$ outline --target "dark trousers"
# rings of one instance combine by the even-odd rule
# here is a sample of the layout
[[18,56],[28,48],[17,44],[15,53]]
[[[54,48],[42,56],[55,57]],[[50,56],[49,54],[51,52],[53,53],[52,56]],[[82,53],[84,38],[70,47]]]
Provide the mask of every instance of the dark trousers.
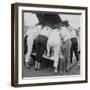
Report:
[[45,49],[46,49],[47,42],[48,38],[44,36],[40,35],[39,35],[36,40],[35,44],[36,50],[36,61],[41,62],[41,59]]
[[78,50],[78,45],[77,38],[72,38],[71,41],[72,43],[71,48],[70,52],[71,51],[70,61],[72,64],[73,51],[75,54],[75,58],[76,56],[77,61],[79,61]]

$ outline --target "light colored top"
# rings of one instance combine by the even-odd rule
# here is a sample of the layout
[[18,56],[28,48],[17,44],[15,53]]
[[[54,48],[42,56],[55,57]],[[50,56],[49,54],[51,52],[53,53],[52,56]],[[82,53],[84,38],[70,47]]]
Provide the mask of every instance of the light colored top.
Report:
[[58,29],[53,29],[50,33],[48,39],[48,46],[55,47],[60,46],[61,42],[60,34],[60,30]]
[[70,34],[70,38],[77,38],[76,31],[76,29],[70,26],[67,28]]
[[49,37],[49,39],[55,40],[60,39],[60,30],[58,29],[54,29],[50,32]]
[[37,37],[39,34],[41,30],[41,27],[39,26],[35,27],[34,25],[33,27],[29,27],[27,31],[28,38],[29,37],[33,39],[37,38]]
[[45,26],[40,32],[39,35],[42,35],[48,37],[51,30],[49,27]]
[[70,39],[70,34],[66,27],[62,27],[61,30],[61,39],[62,37],[64,42],[65,41],[69,39]]

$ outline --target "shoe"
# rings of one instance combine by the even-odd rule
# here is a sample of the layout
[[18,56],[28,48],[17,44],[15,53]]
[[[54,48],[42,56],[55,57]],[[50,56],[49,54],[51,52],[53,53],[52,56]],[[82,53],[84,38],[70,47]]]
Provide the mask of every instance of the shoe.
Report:
[[30,67],[30,63],[28,62],[27,63],[26,61],[25,66],[28,70]]
[[76,66],[80,66],[80,61],[77,61],[76,64]]
[[54,71],[56,74],[58,72],[57,68],[55,68]]
[[38,63],[39,62],[35,61],[35,66],[34,70],[37,70],[38,65],[37,67]]
[[39,69],[35,68],[34,68],[35,71]]
[[75,63],[70,63],[70,69],[74,64]]
[[64,56],[62,55],[59,56],[61,57],[59,58],[64,59]]

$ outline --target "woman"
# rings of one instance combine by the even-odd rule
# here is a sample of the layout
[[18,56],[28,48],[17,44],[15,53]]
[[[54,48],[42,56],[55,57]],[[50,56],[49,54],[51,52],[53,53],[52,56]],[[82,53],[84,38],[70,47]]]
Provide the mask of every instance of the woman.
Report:
[[71,48],[71,58],[70,56],[71,61],[70,59],[71,65],[72,63],[73,51],[76,57],[77,61],[77,64],[79,60],[78,51],[78,42],[76,33],[76,29],[71,27],[72,26],[68,26],[67,28],[70,34],[70,38],[72,43]]
[[44,51],[46,48],[48,38],[51,28],[48,26],[44,26],[40,33],[39,34],[39,35],[36,40],[35,42],[36,50],[36,57],[35,66],[35,70],[39,70],[40,69],[40,65],[41,59],[43,55]]
[[62,44],[63,49],[64,48],[65,62],[65,69],[67,72],[70,68],[70,52],[71,44],[69,31],[67,29],[65,25],[64,26],[60,26],[61,30],[61,34]]
[[30,27],[29,26],[27,33],[26,32],[27,38],[27,45],[28,49],[26,54],[25,57],[25,64],[27,68],[29,68],[29,64],[31,59],[30,55],[31,55],[33,45],[34,41],[37,37],[40,31],[41,31],[42,25],[38,25]]
[[47,54],[49,57],[50,48],[52,47],[54,51],[53,59],[54,61],[55,73],[57,73],[58,66],[59,58],[60,51],[61,41],[60,34],[60,30],[56,25],[50,33],[48,38],[47,47]]

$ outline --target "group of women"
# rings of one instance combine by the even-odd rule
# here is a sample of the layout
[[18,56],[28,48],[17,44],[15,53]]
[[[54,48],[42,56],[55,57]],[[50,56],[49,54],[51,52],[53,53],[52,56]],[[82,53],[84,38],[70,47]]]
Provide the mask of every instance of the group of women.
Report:
[[[58,66],[60,58],[62,58],[63,57],[65,61],[64,66],[66,67],[64,68],[66,72],[67,71],[70,69],[70,68],[72,64],[73,53],[74,51],[77,61],[79,61],[78,52],[78,43],[77,38],[76,29],[71,27],[68,23],[60,23],[52,26],[49,24],[45,24],[44,26],[40,24],[35,25],[37,26],[31,27],[29,28],[27,34],[28,38],[27,39],[28,51],[25,57],[25,63],[27,64],[30,60],[30,56],[31,54],[34,41],[35,40],[36,55],[35,58],[35,70],[40,70],[41,62],[42,61],[43,61],[42,57],[45,52],[47,52],[46,55],[48,58],[50,55],[50,51],[52,47],[53,53],[53,57],[54,65],[53,65],[55,69],[54,72],[57,73],[58,71]],[[63,54],[61,48],[63,48],[64,53],[63,51]]]

